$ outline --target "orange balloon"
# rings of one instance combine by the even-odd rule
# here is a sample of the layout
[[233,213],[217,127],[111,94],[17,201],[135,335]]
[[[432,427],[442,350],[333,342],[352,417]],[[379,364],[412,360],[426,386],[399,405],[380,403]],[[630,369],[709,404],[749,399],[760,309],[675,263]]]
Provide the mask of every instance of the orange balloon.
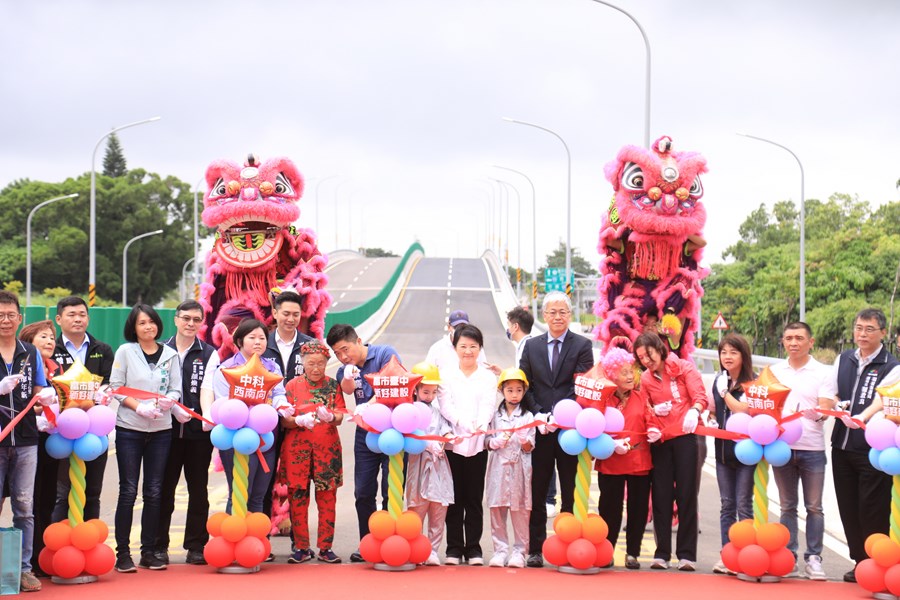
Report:
[[75,526],[71,531],[70,537],[72,545],[82,551],[87,551],[93,549],[99,542],[99,536],[97,531],[93,524],[89,522],[84,522]]
[[768,573],[775,576],[784,577],[794,569],[795,561],[793,554],[786,547],[782,547],[769,553],[770,561]]
[[574,517],[574,514],[570,512],[560,512],[554,519],[553,524],[553,528],[555,532],[556,528],[556,525],[559,520],[565,517]]
[[607,523],[598,515],[598,518],[587,518],[582,524],[582,536],[594,545],[602,543],[603,540],[607,539],[609,531]]
[[236,515],[231,515],[222,521],[221,526],[221,537],[230,542],[236,543],[247,536],[247,525],[244,517]]
[[113,568],[115,563],[115,554],[111,547],[104,544],[97,544],[91,549],[84,552],[85,562],[85,572],[91,575],[100,576],[110,572]]
[[420,535],[422,530],[422,521],[418,514],[412,511],[407,510],[400,514],[396,522],[396,533],[411,542]]
[[786,526],[780,523],[770,522],[761,525],[756,531],[756,542],[768,552],[773,552],[788,545],[790,534]]
[[391,566],[398,567],[408,562],[410,557],[411,551],[409,541],[399,535],[391,535],[381,543],[381,558],[383,562]]
[[268,555],[265,551],[265,546],[259,538],[251,536],[246,536],[235,544],[234,549],[235,560],[242,566],[246,568],[251,568],[260,564]]
[[731,542],[735,544],[738,549],[742,549],[750,545],[756,544],[756,532],[753,526],[753,521],[748,519],[734,523],[729,529],[728,535]]
[[94,527],[98,534],[98,543],[104,543],[108,537],[109,533],[109,528],[105,522],[98,518],[89,520],[88,523],[91,523]]
[[556,521],[554,529],[556,534],[560,537],[563,542],[570,543],[582,537],[582,524],[573,516],[567,516]]
[[223,521],[230,516],[228,513],[222,512],[215,513],[208,518],[206,526],[207,530],[211,537],[217,537],[221,536],[221,526]]
[[611,543],[608,539],[604,539],[601,543],[595,545],[596,551],[596,558],[593,566],[604,567],[608,565],[613,561],[614,549]]
[[381,548],[382,542],[371,533],[369,533],[361,539],[359,546],[359,551],[364,560],[370,563],[376,563],[381,562]]
[[383,541],[396,533],[396,522],[386,510],[380,510],[372,514],[369,519],[369,530],[378,540]]
[[204,548],[204,557],[208,564],[216,568],[222,568],[231,564],[235,560],[234,545],[221,537],[212,537]]
[[557,566],[564,566],[568,564],[568,559],[567,554],[568,544],[561,539],[557,534],[547,537],[542,547],[542,552],[545,559],[551,564]]
[[85,565],[85,557],[82,551],[70,545],[62,548],[54,553],[53,560],[53,569],[56,575],[64,579],[70,579],[78,576],[84,571]]
[[872,557],[878,565],[886,569],[896,565],[900,560],[900,546],[892,540],[888,539],[879,539],[872,544]]
[[571,542],[568,546],[566,554],[568,562],[574,568],[584,570],[593,567],[597,556],[597,550],[594,544],[583,538],[579,538]]
[[410,556],[409,560],[411,563],[418,564],[425,562],[431,554],[432,550],[431,544],[429,540],[425,535],[419,534],[418,536],[410,541]]
[[50,525],[44,530],[43,538],[45,547],[49,548],[55,552],[71,544],[71,528],[67,521],[61,521]]
[[247,535],[258,539],[265,538],[271,530],[271,520],[265,513],[248,513],[245,519],[247,530]]
[[872,547],[875,542],[882,539],[890,539],[888,535],[881,533],[873,533],[865,539],[864,548],[866,553],[868,557],[873,557],[872,551]]

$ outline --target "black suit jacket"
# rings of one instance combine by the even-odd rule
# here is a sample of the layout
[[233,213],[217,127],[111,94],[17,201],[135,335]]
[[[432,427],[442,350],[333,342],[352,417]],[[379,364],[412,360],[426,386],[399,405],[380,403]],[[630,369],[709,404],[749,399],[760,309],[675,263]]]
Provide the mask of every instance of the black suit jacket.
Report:
[[558,401],[567,398],[574,399],[574,379],[576,374],[587,372],[594,365],[591,340],[568,330],[560,349],[559,364],[555,373],[551,373],[549,360],[548,345],[550,338],[549,333],[528,339],[525,344],[519,366],[529,380],[529,395],[535,408],[541,412],[550,412]]

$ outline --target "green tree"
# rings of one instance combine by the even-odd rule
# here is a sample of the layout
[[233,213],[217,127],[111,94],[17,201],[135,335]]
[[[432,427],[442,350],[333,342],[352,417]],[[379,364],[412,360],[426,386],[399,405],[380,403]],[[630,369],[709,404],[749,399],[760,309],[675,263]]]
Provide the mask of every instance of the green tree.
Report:
[[124,176],[127,172],[127,164],[119,140],[115,133],[111,133],[107,139],[107,143],[103,163],[103,175],[110,177],[119,177]]
[[398,255],[388,250],[385,250],[379,247],[377,248],[360,248],[360,253],[367,257],[397,257]]
[[[573,247],[571,250],[571,267],[576,277],[597,277],[598,273],[584,257],[580,255],[579,249]],[[538,277],[539,281],[543,281],[543,270],[547,268],[555,268],[564,269],[566,261],[566,247],[564,243],[560,242],[559,247],[546,257],[545,263],[540,269]]]

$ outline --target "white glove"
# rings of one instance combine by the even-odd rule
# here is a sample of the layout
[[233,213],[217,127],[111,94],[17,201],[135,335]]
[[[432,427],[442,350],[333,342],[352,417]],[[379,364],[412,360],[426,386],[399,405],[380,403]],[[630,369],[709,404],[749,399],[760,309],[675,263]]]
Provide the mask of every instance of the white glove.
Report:
[[802,417],[815,421],[819,421],[820,415],[815,408],[808,408],[801,411]]
[[37,415],[36,419],[37,423],[37,427],[40,432],[48,432],[53,427],[48,420],[44,415]]
[[57,402],[58,398],[55,389],[51,386],[45,387],[37,394],[35,396],[40,404],[44,406],[48,406]]
[[658,442],[661,438],[661,432],[658,428],[654,427],[650,427],[647,431],[647,439],[648,443],[653,443]]
[[849,412],[844,413],[846,414],[841,415],[840,419],[847,428],[852,429],[859,429],[860,427],[859,423],[853,420]]
[[140,402],[135,410],[135,412],[140,416],[149,419],[154,419],[162,417],[162,411],[153,404],[151,400],[147,402]]
[[287,419],[295,415],[295,410],[292,404],[285,404],[277,409],[278,414],[282,417]]
[[12,374],[0,379],[0,394],[10,394],[20,382],[25,379],[25,374]]
[[719,426],[718,422],[715,417],[711,414],[710,414],[707,420],[707,425],[712,428],[718,428]]
[[443,443],[433,440],[426,443],[426,451],[436,457],[442,456],[444,452],[443,449]]
[[95,392],[94,397],[94,404],[108,406],[114,396],[108,389],[107,387],[104,387]]
[[171,410],[174,405],[175,401],[171,398],[164,396],[157,399],[157,405],[159,409],[163,411],[167,410]]
[[348,365],[344,367],[343,376],[343,380],[350,381],[354,381],[359,370],[356,365]]
[[503,448],[507,445],[508,439],[504,436],[495,436],[490,439],[488,443],[490,449],[494,450],[498,450]]
[[329,423],[333,421],[335,417],[333,412],[329,410],[326,406],[322,405],[317,407],[316,414],[319,420],[326,423]]
[[312,429],[315,425],[315,421],[316,415],[313,413],[306,413],[299,415],[294,418],[295,422],[299,427],[303,427],[308,429]]
[[201,421],[202,425],[202,431],[206,432],[210,432],[215,426],[215,424],[214,423],[210,423],[206,421]]
[[546,435],[552,433],[558,429],[556,422],[552,414],[537,414],[534,419],[546,421],[547,425],[538,425],[538,430],[541,434]]
[[672,407],[672,401],[667,401],[662,403],[654,405],[653,410],[655,415],[658,416],[664,417],[670,414]]
[[684,433],[691,434],[695,431],[699,423],[700,413],[694,408],[690,408],[684,416],[682,428]]
[[179,423],[185,424],[192,419],[192,416],[179,405],[172,405],[171,413]]
[[627,453],[631,448],[630,443],[630,436],[625,438],[619,439],[614,440],[615,444],[614,450],[615,454],[623,455]]
[[359,404],[355,407],[354,412],[354,416],[362,416],[367,408],[369,404],[367,403],[362,403],[364,404]]

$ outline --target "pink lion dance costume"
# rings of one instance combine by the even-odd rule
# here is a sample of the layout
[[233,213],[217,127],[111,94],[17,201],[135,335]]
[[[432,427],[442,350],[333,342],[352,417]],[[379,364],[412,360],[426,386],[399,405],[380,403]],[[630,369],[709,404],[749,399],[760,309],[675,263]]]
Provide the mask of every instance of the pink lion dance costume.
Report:
[[616,160],[606,165],[605,176],[613,185],[615,196],[600,231],[601,279],[598,286],[599,296],[593,311],[601,320],[595,336],[604,343],[604,348],[622,347],[630,351],[634,339],[646,328],[655,326],[672,351],[684,358],[694,350],[694,335],[698,328],[698,315],[703,292],[701,281],[710,271],[699,266],[703,245],[702,231],[706,218],[705,208],[699,201],[702,196],[702,187],[699,176],[707,171],[705,159],[696,152],[673,152],[671,138],[661,137],[648,149],[627,145],[619,151]]
[[216,229],[216,241],[207,261],[207,280],[202,284],[200,301],[207,315],[201,335],[219,348],[223,359],[235,352],[230,334],[243,318],[253,317],[269,325],[273,322],[271,304],[272,294],[287,290],[296,291],[302,298],[300,331],[318,338],[323,338],[325,313],[330,303],[330,295],[324,290],[327,280],[324,270],[327,260],[317,248],[315,234],[311,229],[296,230],[292,224],[301,216],[297,202],[303,193],[304,181],[294,163],[284,157],[261,162],[251,153],[243,167],[228,160],[214,161],[206,171],[207,190],[202,217],[205,224]]

